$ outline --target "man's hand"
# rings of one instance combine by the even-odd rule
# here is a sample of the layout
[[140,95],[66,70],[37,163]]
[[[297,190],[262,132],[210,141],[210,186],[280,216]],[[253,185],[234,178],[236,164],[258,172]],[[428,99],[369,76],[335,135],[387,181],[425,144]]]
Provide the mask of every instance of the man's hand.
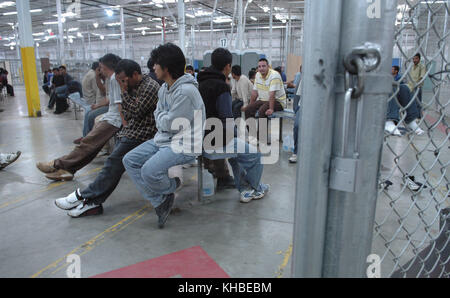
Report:
[[94,110],[98,108],[98,105],[94,104],[91,105],[91,110]]
[[242,108],[241,106],[241,112],[245,112],[247,108],[247,106],[243,106]]
[[270,109],[268,109],[265,114],[267,115],[265,116],[271,116],[274,112],[274,110]]

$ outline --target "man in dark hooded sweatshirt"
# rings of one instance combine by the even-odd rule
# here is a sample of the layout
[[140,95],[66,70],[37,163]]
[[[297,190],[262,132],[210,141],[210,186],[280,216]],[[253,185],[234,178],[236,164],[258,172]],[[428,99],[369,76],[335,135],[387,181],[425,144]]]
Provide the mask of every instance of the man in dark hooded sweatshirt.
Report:
[[[199,90],[204,102],[206,111],[206,119],[218,118],[222,122],[223,130],[223,147],[229,148],[233,148],[234,152],[239,154],[236,158],[228,159],[233,170],[234,178],[234,186],[241,192],[241,202],[247,203],[253,200],[261,199],[269,190],[269,186],[260,182],[263,170],[263,166],[261,163],[261,154],[257,152],[256,148],[253,148],[242,140],[236,138],[236,128],[234,124],[234,119],[232,111],[232,98],[229,85],[225,82],[231,71],[232,56],[229,51],[223,48],[218,48],[212,54],[211,58],[212,66],[201,72],[198,76]],[[218,178],[228,179],[229,175],[225,160],[218,161],[209,161],[209,164],[213,163],[215,169],[215,173]],[[249,183],[250,189],[246,190],[242,182],[242,178]],[[236,148],[245,148],[245,152],[238,152]],[[217,151],[218,145],[212,144]],[[212,132],[206,131],[205,136]],[[252,151],[257,153],[250,153]]]

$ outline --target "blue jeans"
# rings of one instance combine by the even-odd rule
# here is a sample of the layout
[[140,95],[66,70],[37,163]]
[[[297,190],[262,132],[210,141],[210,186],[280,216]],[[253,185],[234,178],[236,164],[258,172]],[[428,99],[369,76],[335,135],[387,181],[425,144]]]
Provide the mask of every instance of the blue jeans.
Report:
[[[228,161],[232,167],[235,185],[237,189],[241,192],[245,190],[241,185],[241,179],[243,176],[253,189],[257,191],[261,191],[261,183],[260,183],[263,171],[263,166],[261,163],[261,153],[257,152],[257,149],[242,140],[238,138],[234,138],[233,144],[226,145],[228,146],[226,147],[233,146],[234,152],[237,152],[237,158],[230,158]],[[239,153],[238,148],[241,150],[245,147],[245,153]]]
[[64,86],[57,87],[55,90],[55,92],[58,98],[67,98],[68,94],[66,93],[68,93],[68,89],[67,85],[62,85]]
[[104,203],[109,196],[115,189],[119,183],[122,175],[125,171],[122,161],[123,157],[129,152],[141,144],[143,142],[136,140],[134,140],[123,137],[116,144],[112,153],[106,161],[101,171],[93,182],[86,188],[80,192],[82,197],[98,205]]
[[[420,117],[420,113],[419,104],[415,101],[411,102],[413,94],[410,91],[407,85],[401,84],[397,95],[397,99],[402,107],[410,106],[406,109],[406,117],[405,121],[407,125],[408,124]],[[389,101],[388,105],[387,120],[396,121],[397,123],[400,119],[400,107],[395,99]]]
[[173,152],[170,146],[166,147],[160,147],[155,144],[154,140],[149,140],[125,155],[123,162],[127,172],[145,199],[149,200],[152,205],[156,208],[165,200],[165,196],[174,193],[176,189],[176,180],[168,177],[168,169],[174,166],[192,163],[195,159],[195,157]]
[[100,115],[104,114],[108,111],[109,107],[108,106],[104,106],[94,110],[88,109],[90,110],[85,112],[83,131],[83,137],[87,136],[89,133],[93,128],[95,124],[95,119]]

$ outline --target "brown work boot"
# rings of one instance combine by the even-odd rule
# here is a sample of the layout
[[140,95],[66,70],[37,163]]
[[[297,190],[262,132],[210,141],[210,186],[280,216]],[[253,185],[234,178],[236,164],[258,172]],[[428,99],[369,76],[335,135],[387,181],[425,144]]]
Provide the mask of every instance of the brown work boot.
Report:
[[61,169],[60,169],[53,173],[51,173],[46,175],[46,178],[56,181],[69,181],[73,180],[74,176],[73,174],[65,170]]
[[57,170],[54,166],[54,161],[53,161],[46,163],[38,162],[36,165],[39,170],[44,173],[47,174],[56,172]]

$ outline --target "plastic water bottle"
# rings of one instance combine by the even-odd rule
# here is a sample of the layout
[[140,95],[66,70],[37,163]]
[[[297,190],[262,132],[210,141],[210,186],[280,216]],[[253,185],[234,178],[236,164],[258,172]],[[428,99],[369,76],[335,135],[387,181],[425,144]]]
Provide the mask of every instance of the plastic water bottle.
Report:
[[205,197],[209,197],[214,195],[215,193],[215,185],[213,176],[208,170],[204,169],[203,170],[202,174],[203,176],[203,196]]
[[288,134],[283,137],[283,150],[286,152],[293,152],[294,150],[294,140],[292,135]]

